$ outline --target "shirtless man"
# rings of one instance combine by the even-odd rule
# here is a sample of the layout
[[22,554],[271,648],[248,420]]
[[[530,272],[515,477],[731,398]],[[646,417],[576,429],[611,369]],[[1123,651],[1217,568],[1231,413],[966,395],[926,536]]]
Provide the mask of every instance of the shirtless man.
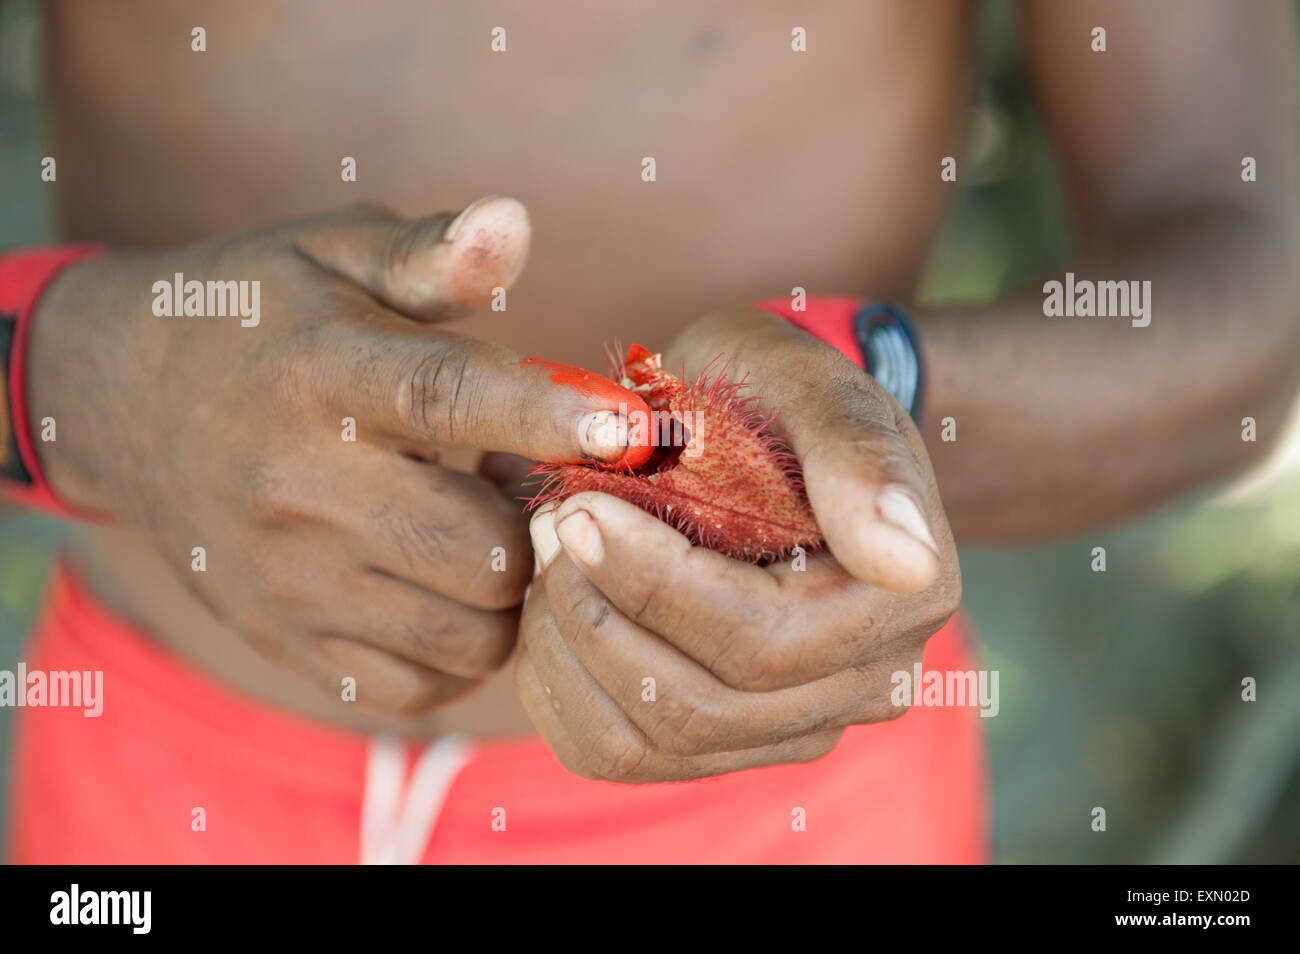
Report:
[[[409,858],[975,860],[984,854],[980,761],[969,718],[915,711],[893,723],[890,672],[908,670],[960,600],[954,543],[998,543],[1080,531],[1129,516],[1250,464],[1276,434],[1300,369],[1294,8],[1289,2],[1019,2],[1032,80],[1058,147],[1073,209],[1079,278],[1151,281],[1153,320],[1045,317],[1040,290],[975,308],[907,305],[953,184],[940,179],[941,157],[958,154],[969,90],[971,3],[877,0],[792,9],[781,3],[550,4],[382,2],[366,6],[47,2],[48,129],[63,239],[111,243],[112,252],[64,269],[35,310],[27,353],[28,421],[58,420],[58,440],[39,449],[47,480],[66,504],[110,518],[79,537],[68,562],[78,598],[148,644],[216,721],[322,734],[278,751],[339,743],[340,762],[353,766],[361,826],[324,839],[313,782],[294,790],[291,809],[229,823],[261,838],[191,836],[190,813],[233,785],[235,754],[190,726],[176,748],[135,753],[98,825],[78,821],[66,795],[110,730],[26,712],[20,736],[14,853],[21,860],[344,860],[408,775],[382,766],[412,758],[446,800],[431,843],[377,850]],[[581,445],[584,416],[601,409],[519,363],[519,353],[601,368],[600,344],[618,338],[665,349],[670,368],[727,354],[781,417],[829,544],[801,577],[780,566],[758,571],[687,546],[669,527],[605,497],[534,520],[537,580],[527,518],[508,502],[509,461],[480,451],[550,458],[622,451]],[[929,375],[919,422],[835,350],[751,302],[788,296],[793,289],[902,302],[916,322]],[[152,284],[174,275],[262,282],[261,324],[154,316]],[[354,745],[352,732],[463,741],[441,775],[405,750]],[[824,792],[834,831],[791,845],[791,811]],[[544,789],[583,814],[546,816],[507,847],[488,840],[545,800]],[[722,792],[721,812],[654,844],[653,805],[680,819]],[[572,774],[496,742],[535,731]],[[654,782],[725,775],[708,786],[602,786],[584,779]],[[501,754],[491,782],[473,776],[475,751]],[[185,827],[169,835],[144,807],[180,811]],[[176,718],[174,698],[119,729]],[[770,801],[770,841],[744,819]],[[497,285],[510,287],[506,311],[478,309]],[[650,707],[640,694],[645,674],[670,688]],[[202,766],[176,765],[193,748],[216,753]],[[491,547],[505,547],[507,572],[489,570]],[[1242,418],[1256,419],[1260,441],[1240,440]],[[357,443],[339,440],[343,417],[356,419]],[[945,417],[958,421],[959,440],[938,439]],[[806,29],[807,53],[791,50],[792,28]],[[950,665],[972,666],[955,635]],[[356,159],[356,182],[340,177],[343,156]],[[593,833],[608,790],[610,827]]]

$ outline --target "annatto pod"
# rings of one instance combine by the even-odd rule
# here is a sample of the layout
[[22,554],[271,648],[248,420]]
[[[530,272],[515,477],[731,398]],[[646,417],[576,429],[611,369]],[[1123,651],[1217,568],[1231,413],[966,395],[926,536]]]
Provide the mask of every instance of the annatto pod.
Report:
[[532,471],[542,482],[528,510],[585,491],[598,491],[619,497],[653,514],[681,531],[691,542],[754,564],[783,559],[797,546],[809,553],[822,545],[822,535],[808,503],[798,462],[782,440],[768,431],[773,415],[754,407],[755,397],[746,395],[747,381],[727,381],[725,366],[713,372],[715,360],[690,387],[663,369],[661,357],[634,343],[622,362],[614,361],[613,380],[642,397],[652,410],[653,420],[627,420],[629,443],[654,442],[651,457],[638,467],[591,464],[541,464]]

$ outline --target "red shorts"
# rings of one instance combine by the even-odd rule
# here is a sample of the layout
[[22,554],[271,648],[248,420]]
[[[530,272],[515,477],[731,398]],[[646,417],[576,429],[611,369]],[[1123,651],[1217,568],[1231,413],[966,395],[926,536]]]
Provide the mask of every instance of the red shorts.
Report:
[[[362,861],[461,863],[664,863],[981,862],[987,860],[988,812],[980,719],[976,707],[916,708],[889,724],[850,727],[833,753],[814,763],[763,768],[700,781],[636,786],[584,780],[567,772],[538,738],[468,743],[450,739],[413,746],[328,728],[246,698],[202,674],[96,603],[66,570],[58,570],[25,658],[28,671],[103,670],[102,715],[87,719],[80,708],[23,708],[16,713],[9,860],[20,863],[347,863]],[[925,670],[967,670],[975,668],[959,620],[932,637],[925,654]]]

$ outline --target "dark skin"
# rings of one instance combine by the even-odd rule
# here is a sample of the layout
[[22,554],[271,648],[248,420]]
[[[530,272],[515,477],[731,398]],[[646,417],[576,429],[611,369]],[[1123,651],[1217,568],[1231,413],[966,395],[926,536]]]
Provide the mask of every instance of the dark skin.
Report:
[[[819,757],[832,749],[847,725],[895,719],[906,710],[890,704],[891,674],[920,662],[926,641],[957,608],[962,593],[956,553],[923,442],[904,410],[844,356],[758,309],[737,308],[706,317],[684,332],[668,355],[682,355],[686,366],[720,346],[782,412],[781,425],[801,463],[814,513],[838,515],[821,521],[831,552],[812,558],[802,573],[787,562],[760,569],[691,545],[680,533],[623,501],[598,493],[582,493],[533,518],[531,533],[544,572],[526,600],[515,683],[531,718],[565,766],[588,777],[630,781],[678,780]],[[888,518],[888,493],[919,502],[934,536],[923,543]],[[646,700],[643,679],[655,679],[655,699]],[[655,570],[646,572],[644,554],[657,554]]]
[[[294,110],[252,107],[288,93],[256,85],[262,32],[295,50],[320,49],[342,21],[250,22],[204,8],[177,21],[116,13],[114,23],[152,23],[159,35],[104,44],[94,12],[51,5],[56,134],[67,236],[166,245],[355,198],[299,172],[313,161],[396,138],[431,101],[424,175],[379,169],[406,154],[376,148],[362,158],[400,211],[420,209],[429,189],[517,192],[539,230],[507,199],[479,207],[479,228],[442,242],[450,215],[412,223],[356,210],[167,251],[121,253],[67,271],[41,306],[32,342],[32,415],[61,422],[44,461],[59,492],[118,520],[81,548],[83,572],[102,598],[220,678],[315,715],[363,727],[489,735],[518,730],[518,704],[564,763],[582,775],[638,781],[694,777],[823,755],[846,725],[890,718],[888,672],[909,667],[961,598],[952,530],[965,543],[1039,538],[1103,525],[1244,466],[1265,449],[1296,389],[1297,171],[1293,8],[1285,3],[1115,3],[1022,3],[1036,87],[1056,139],[1078,216],[1079,276],[1153,281],[1154,321],[1044,319],[1039,293],[972,309],[915,309],[933,376],[927,416],[917,427],[878,386],[827,346],[742,303],[790,289],[906,297],[945,193],[937,161],[957,148],[965,5],[856,4],[809,26],[810,36],[861,36],[851,50],[827,42],[834,78],[772,56],[760,104],[725,79],[752,73],[767,28],[788,48],[789,16],[774,8],[737,19],[675,7],[634,34],[611,12],[584,26],[607,38],[549,64],[546,90],[527,80],[542,66],[518,53],[494,62],[438,39],[442,59],[405,55],[401,30],[344,38],[399,66],[386,109],[366,111],[329,57],[294,61],[304,101]],[[502,504],[488,482],[440,467],[488,450],[542,457],[576,450],[590,406],[540,384],[509,354],[449,335],[442,320],[516,278],[530,242],[535,253],[507,312],[449,326],[551,358],[594,364],[600,338],[642,339],[693,370],[721,352],[747,371],[800,457],[828,547],[803,573],[747,567],[686,545],[669,528],[610,498],[575,499],[532,523],[541,577],[530,585],[526,518]],[[148,313],[150,282],[176,272],[264,280],[263,326],[160,320]],[[653,203],[612,172],[611,148],[640,159],[646,138],[672,144]],[[209,52],[203,70],[227,71],[219,88],[165,38],[194,20],[241,51],[238,64]],[[522,48],[561,42],[525,9],[506,5],[498,13]],[[384,9],[410,28],[487,29],[415,6]],[[474,97],[427,98],[440,69],[474,80]],[[450,704],[516,648],[515,687],[498,678],[463,702]],[[447,247],[499,251],[500,270],[479,276]],[[329,690],[314,696],[242,647],[250,644]],[[355,675],[374,717],[337,700],[342,676]],[[871,132],[871,148],[844,148],[846,110]],[[773,116],[800,129],[798,156],[771,138]],[[485,576],[481,551],[500,541],[512,571]],[[672,59],[673,42],[692,31],[721,40]],[[661,79],[647,87],[621,64],[640,52]],[[240,128],[269,172],[227,148]],[[340,442],[338,421],[356,407],[358,444]],[[211,556],[206,574],[190,573],[190,547],[203,542]],[[853,68],[867,93],[837,105]],[[1261,181],[1241,183],[1241,156],[1256,157]],[[1108,27],[1110,51],[1088,49],[1093,25]],[[661,96],[687,111],[659,129]],[[911,500],[923,528],[881,502]],[[957,419],[958,441],[938,441],[940,417]],[[1262,442],[1240,441],[1243,416],[1255,417]],[[642,702],[643,677],[660,682],[658,702]],[[132,70],[111,59],[135,44]]]
[[[1276,435],[1296,389],[1300,299],[1294,269],[1300,206],[1293,4],[1261,4],[1248,11],[1225,4],[1062,4],[1041,2],[1022,5],[1035,88],[1059,147],[1077,227],[1078,258],[1068,265],[1081,277],[1150,279],[1159,318],[1142,330],[1114,320],[1046,321],[1039,291],[992,305],[924,313],[935,372],[934,416],[949,412],[962,421],[959,441],[930,443],[950,519],[963,542],[1002,542],[1077,533],[1145,510],[1187,489],[1238,471],[1267,450],[1269,436],[1253,444],[1240,439],[1243,417],[1254,417],[1262,435]],[[1125,48],[1094,55],[1086,45],[1053,42],[1061,34],[1087,33],[1094,23],[1123,24]],[[1270,181],[1242,182],[1242,157],[1253,156]],[[978,343],[987,335],[1016,346],[987,350]]]

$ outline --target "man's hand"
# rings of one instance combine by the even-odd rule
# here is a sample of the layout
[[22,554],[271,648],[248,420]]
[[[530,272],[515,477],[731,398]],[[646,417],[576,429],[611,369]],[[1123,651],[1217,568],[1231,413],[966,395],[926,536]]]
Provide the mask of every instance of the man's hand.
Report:
[[[68,501],[139,528],[213,614],[273,658],[306,673],[337,695],[343,676],[356,677],[358,703],[387,713],[412,714],[457,695],[503,663],[516,643],[518,609],[533,563],[521,510],[487,481],[437,466],[438,445],[460,445],[550,459],[617,458],[623,450],[590,443],[611,429],[589,426],[620,400],[558,387],[546,369],[504,348],[434,329],[430,322],[464,313],[516,280],[531,238],[526,211],[516,200],[491,197],[463,211],[410,222],[364,206],[256,234],[224,238],[163,254],[117,253],[70,269],[55,280],[34,321],[32,347],[33,417],[56,417],[58,441],[41,446],[51,484]],[[260,322],[243,328],[239,317],[155,317],[153,283],[171,283],[176,272],[187,281],[260,281]]]
[[954,613],[960,600],[960,577],[954,546],[922,441],[903,408],[840,353],[765,311],[745,307],[712,315],[691,326],[666,354],[666,367],[686,366],[688,375],[722,353],[737,376],[748,372],[760,404],[778,411],[777,425],[802,463],[809,497],[831,552],[809,558],[804,572],[784,563],[761,569],[691,545],[679,532],[628,503],[604,494],[582,493],[532,518],[531,534],[542,572],[526,599],[516,675],[520,696],[534,723],[566,767],[583,776],[630,782],[688,779],[772,764],[812,760],[832,750],[846,725],[892,719],[906,710],[891,703],[891,675],[920,661],[926,640]]

